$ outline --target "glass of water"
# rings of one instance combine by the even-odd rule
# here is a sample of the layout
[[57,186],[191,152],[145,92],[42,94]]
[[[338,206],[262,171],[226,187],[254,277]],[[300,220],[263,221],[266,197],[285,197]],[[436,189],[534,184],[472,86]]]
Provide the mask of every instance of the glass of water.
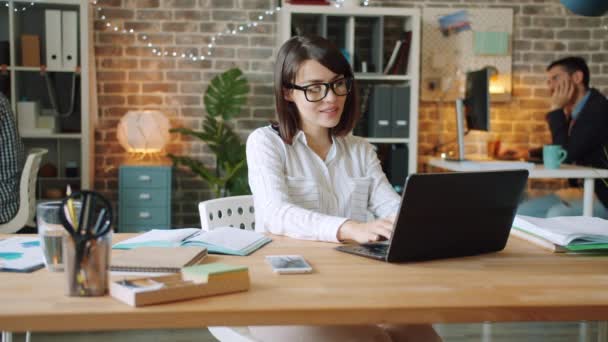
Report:
[[[64,265],[62,251],[62,240],[63,236],[68,234],[61,223],[60,214],[62,207],[60,201],[38,203],[36,213],[38,234],[46,268],[50,271],[63,271]],[[80,203],[76,202],[74,205],[74,212],[78,218],[80,211]]]

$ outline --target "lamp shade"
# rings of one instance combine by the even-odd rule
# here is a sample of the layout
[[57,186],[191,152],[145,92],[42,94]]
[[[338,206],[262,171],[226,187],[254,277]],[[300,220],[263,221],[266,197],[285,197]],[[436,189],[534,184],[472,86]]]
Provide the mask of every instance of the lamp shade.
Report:
[[170,136],[169,131],[169,120],[159,111],[129,111],[120,120],[117,130],[117,137],[120,144],[127,152],[146,153],[160,152],[164,147],[168,141]]
[[588,16],[601,16],[608,11],[608,0],[561,0],[561,3],[568,9],[574,13],[579,15]]

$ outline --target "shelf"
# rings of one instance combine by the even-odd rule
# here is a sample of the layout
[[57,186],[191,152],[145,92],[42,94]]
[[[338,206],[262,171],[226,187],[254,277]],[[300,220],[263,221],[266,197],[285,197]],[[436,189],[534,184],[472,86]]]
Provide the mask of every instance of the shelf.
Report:
[[[79,0],[53,0],[52,3],[44,2],[36,2],[36,6],[46,5],[45,6],[44,8],[51,7],[55,7],[63,5],[72,5],[81,6],[83,1]],[[18,0],[13,2],[18,3],[24,3],[29,4],[33,1],[29,0],[23,1]]]
[[337,8],[337,7],[330,5],[293,5],[288,3],[284,3],[281,12],[297,13],[318,14],[337,16],[357,16],[361,17],[370,16],[376,16],[380,15],[385,16],[418,16],[420,12],[418,9],[412,8],[398,8],[396,13],[395,8],[387,7],[366,7],[362,6]]
[[411,81],[412,78],[408,75],[388,75],[380,73],[355,73],[355,79],[359,80],[374,81]]
[[[10,59],[1,58],[10,78],[7,83],[4,77],[0,77],[3,90],[8,87],[9,98],[16,120],[31,123],[25,127],[30,127],[19,132],[26,149],[43,148],[48,151],[43,158],[42,164],[52,164],[57,170],[54,177],[41,178],[36,190],[36,196],[46,198],[48,189],[62,188],[69,183],[74,188],[85,189],[92,188],[94,159],[93,151],[94,132],[90,121],[95,119],[95,115],[90,114],[90,87],[88,70],[89,62],[86,53],[89,47],[89,37],[86,30],[89,26],[88,2],[81,0],[49,0],[32,2],[28,0],[0,0],[0,37],[10,42],[8,46]],[[46,58],[48,45],[58,47],[46,41],[46,37],[58,32],[60,37],[62,30],[76,34],[74,57],[76,61],[68,63],[62,59],[56,64],[48,63]],[[49,95],[54,90],[56,102],[63,111],[73,102],[73,115],[69,117],[48,117],[49,123],[36,121],[36,114],[26,110],[19,112],[19,100],[24,99],[38,102],[39,110],[35,111],[42,116],[53,115],[54,111]],[[54,20],[47,21],[47,10],[60,11],[59,19],[67,12],[76,15],[76,21],[65,22]],[[40,59],[27,60],[23,55],[28,49],[38,50]],[[77,167],[79,177],[65,177],[68,163]],[[28,42],[22,39],[23,34],[38,37],[38,42]],[[41,67],[49,77],[46,81],[41,75]],[[83,72],[76,74],[79,67]],[[7,2],[11,7],[4,7]],[[54,129],[41,127],[56,127]]]
[[367,137],[366,139],[371,143],[377,143],[394,144],[409,143],[409,138],[381,138]]
[[31,139],[80,139],[82,134],[78,133],[54,133],[50,134],[42,133],[29,133],[25,134],[20,135],[22,138]]
[[[23,66],[11,67],[10,66],[6,68],[9,70],[21,71],[28,72],[39,72],[41,71],[40,67],[21,67]],[[46,72],[75,72],[74,68],[48,68],[47,67]]]

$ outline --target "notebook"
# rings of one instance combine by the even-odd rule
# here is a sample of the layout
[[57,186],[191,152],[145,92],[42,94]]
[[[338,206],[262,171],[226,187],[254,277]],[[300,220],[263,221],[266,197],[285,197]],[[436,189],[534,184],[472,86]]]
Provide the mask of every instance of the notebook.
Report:
[[427,174],[413,174],[406,179],[399,212],[395,220],[392,238],[384,242],[355,245],[348,245],[336,247],[341,251],[390,262],[416,261],[465,256],[499,251],[503,249],[507,242],[517,207],[527,181],[528,170],[512,170],[506,171],[466,172]]
[[24,237],[14,237],[0,240],[0,271],[7,272],[31,272],[44,267],[43,257],[40,245],[40,242],[38,238]]
[[131,249],[146,246],[165,247],[188,246],[196,246],[205,247],[209,253],[224,254],[243,256],[248,255],[273,240],[264,235],[254,231],[241,229],[230,227],[219,227],[207,232],[197,228],[189,228],[166,230],[151,230],[145,233],[130,239],[121,242],[113,246],[113,249]]
[[596,252],[601,251],[608,252],[608,221],[597,217],[575,216],[544,218],[539,218],[521,215],[517,215],[513,223],[513,229],[510,234],[546,248],[554,252]]
[[198,264],[207,256],[207,248],[194,246],[188,247],[146,247],[124,250],[113,250],[111,260],[110,271],[117,271],[140,272],[155,272],[174,273],[178,272],[184,267]]

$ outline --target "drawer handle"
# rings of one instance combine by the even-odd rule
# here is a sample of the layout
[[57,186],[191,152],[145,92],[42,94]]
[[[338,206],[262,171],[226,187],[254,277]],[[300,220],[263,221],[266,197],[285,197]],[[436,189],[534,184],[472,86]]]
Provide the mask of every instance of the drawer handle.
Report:
[[148,175],[140,175],[138,179],[141,181],[150,181],[151,177]]
[[151,198],[150,194],[148,193],[142,193],[139,195],[139,199],[142,200],[147,200]]
[[139,218],[150,218],[151,216],[152,215],[148,212],[139,212]]

